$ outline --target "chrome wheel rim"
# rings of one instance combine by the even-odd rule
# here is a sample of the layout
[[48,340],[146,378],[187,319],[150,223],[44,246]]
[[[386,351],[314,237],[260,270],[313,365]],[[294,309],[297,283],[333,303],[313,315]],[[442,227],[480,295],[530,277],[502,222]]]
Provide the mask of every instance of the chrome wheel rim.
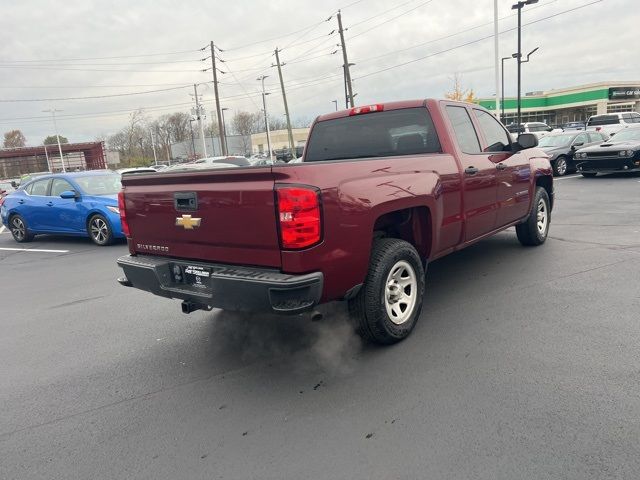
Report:
[[104,220],[100,218],[95,218],[91,223],[90,227],[91,231],[92,238],[98,243],[102,244],[107,241],[108,235],[108,226]]
[[547,205],[544,199],[540,199],[538,203],[537,210],[537,225],[538,231],[542,236],[546,235],[546,231],[548,223],[548,210]]
[[395,325],[400,325],[408,321],[414,310],[417,298],[417,280],[415,272],[412,266],[407,261],[398,261],[390,271],[387,277],[385,285],[385,307],[389,318]]
[[559,176],[564,176],[567,170],[567,165],[566,161],[562,158],[561,158],[557,160],[556,167],[557,172]]
[[24,223],[20,218],[16,217],[12,221],[11,231],[15,239],[20,241],[24,239],[26,234],[26,229]]

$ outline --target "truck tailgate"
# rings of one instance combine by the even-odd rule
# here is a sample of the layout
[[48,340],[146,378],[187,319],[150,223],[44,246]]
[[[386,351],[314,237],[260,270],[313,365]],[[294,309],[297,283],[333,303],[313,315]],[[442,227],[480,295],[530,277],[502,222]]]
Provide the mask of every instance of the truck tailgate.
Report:
[[[137,253],[233,264],[280,267],[281,261],[274,201],[274,179],[270,167],[258,168],[244,168],[189,172],[124,176],[123,181],[127,218],[131,233],[130,251]],[[189,200],[195,197],[195,203]]]

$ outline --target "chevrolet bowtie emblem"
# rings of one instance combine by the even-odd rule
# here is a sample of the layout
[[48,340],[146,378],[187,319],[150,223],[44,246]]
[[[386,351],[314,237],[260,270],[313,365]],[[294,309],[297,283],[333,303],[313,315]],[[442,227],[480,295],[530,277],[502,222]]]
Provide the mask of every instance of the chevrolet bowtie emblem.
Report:
[[193,227],[199,227],[201,223],[201,218],[194,218],[190,215],[182,215],[182,217],[177,217],[175,225],[183,227],[186,230],[190,230],[195,228]]

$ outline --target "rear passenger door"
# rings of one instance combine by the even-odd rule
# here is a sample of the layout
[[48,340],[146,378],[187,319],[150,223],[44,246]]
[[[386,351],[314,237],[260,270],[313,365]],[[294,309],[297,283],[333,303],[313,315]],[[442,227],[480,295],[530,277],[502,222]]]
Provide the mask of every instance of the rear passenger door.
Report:
[[463,199],[463,213],[465,234],[464,241],[470,241],[488,233],[495,229],[497,215],[496,202],[496,189],[497,181],[495,164],[491,160],[491,153],[483,152],[481,146],[479,138],[467,107],[455,104],[446,104],[445,109],[450,125],[456,139],[457,153],[462,165]]
[[28,198],[25,198],[25,203],[22,211],[28,227],[33,231],[41,231],[46,230],[46,225],[48,210],[47,202],[49,201],[48,193],[51,180],[49,178],[34,181],[29,190]]
[[502,124],[486,111],[474,108],[473,112],[482,138],[482,150],[486,153],[496,173],[497,183],[496,196],[497,211],[495,229],[520,219],[527,215],[529,209],[530,193],[530,164],[528,156],[520,152],[512,153],[510,137]]

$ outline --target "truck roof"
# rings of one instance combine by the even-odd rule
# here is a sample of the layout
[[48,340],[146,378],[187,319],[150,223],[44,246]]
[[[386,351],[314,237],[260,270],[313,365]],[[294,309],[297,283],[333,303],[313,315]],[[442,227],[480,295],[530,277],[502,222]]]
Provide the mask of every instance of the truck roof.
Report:
[[[426,106],[427,103],[431,101],[438,101],[431,99],[417,99],[413,100],[407,100],[391,102],[386,102],[369,105],[382,105],[384,110],[391,110],[407,108],[413,108]],[[317,117],[316,121],[322,121],[345,117],[349,116],[352,109],[348,109],[324,114]],[[361,105],[355,108],[368,106],[366,105]]]

